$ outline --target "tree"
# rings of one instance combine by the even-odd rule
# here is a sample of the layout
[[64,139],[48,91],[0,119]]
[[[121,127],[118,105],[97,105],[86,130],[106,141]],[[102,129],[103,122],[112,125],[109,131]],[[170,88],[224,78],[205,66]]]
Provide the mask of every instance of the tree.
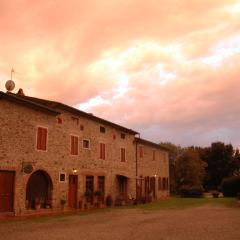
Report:
[[175,172],[175,164],[177,157],[181,154],[182,150],[182,149],[178,144],[178,146],[172,143],[168,142],[161,142],[160,145],[168,149],[169,149],[169,168],[170,182],[169,180],[170,186],[170,192],[172,193],[176,193],[176,189]]
[[194,192],[199,192],[200,196],[202,194],[203,190],[202,183],[205,173],[205,169],[206,165],[200,158],[198,151],[192,147],[188,148],[177,158],[175,166],[175,175],[178,192],[182,194],[183,190],[190,195]]
[[209,147],[202,149],[201,153],[201,157],[207,164],[207,174],[205,179],[204,182],[205,187],[209,190],[212,189],[216,189],[220,186],[223,179],[234,175],[234,172],[236,172],[238,168],[238,164],[239,154],[235,155],[234,157],[234,152],[235,152],[232,145],[230,144],[225,145],[224,143],[220,142],[216,142],[211,144],[211,147]]

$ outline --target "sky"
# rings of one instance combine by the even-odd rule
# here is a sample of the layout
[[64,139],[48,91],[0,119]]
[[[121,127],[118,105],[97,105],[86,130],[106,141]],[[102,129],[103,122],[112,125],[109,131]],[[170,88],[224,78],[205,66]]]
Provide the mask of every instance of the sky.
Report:
[[14,68],[13,79],[16,85],[15,92],[21,87],[27,95],[59,101],[140,132],[142,137],[155,142],[170,142],[184,146],[194,145],[207,146],[216,141],[231,143],[235,146],[240,147],[240,0],[117,0],[75,0],[67,1],[43,0],[39,1],[27,0],[0,0],[0,90],[5,91],[5,83],[10,77],[11,68]]

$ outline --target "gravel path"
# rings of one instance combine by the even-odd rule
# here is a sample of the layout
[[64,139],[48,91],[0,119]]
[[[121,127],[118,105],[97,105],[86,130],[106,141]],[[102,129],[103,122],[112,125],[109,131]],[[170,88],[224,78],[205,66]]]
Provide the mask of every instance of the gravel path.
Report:
[[112,240],[152,240],[150,239],[158,240],[200,240],[216,240],[240,240],[240,208],[229,208],[219,205],[207,205],[196,208],[192,208],[181,210],[169,210],[147,211],[136,209],[113,209],[110,211],[93,213],[86,215],[50,218],[40,218],[36,220],[13,222],[0,224],[0,239],[3,240],[42,240],[46,239],[57,240]]

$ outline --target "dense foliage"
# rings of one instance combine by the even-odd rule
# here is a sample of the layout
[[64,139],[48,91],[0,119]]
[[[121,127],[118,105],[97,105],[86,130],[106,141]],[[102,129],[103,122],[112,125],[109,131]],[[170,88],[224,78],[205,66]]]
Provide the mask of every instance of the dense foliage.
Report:
[[[171,193],[179,193],[185,196],[187,191],[191,195],[199,195],[194,192],[199,192],[201,194],[203,186],[205,190],[216,190],[220,189],[222,180],[229,177],[236,176],[240,176],[240,154],[238,149],[234,149],[231,144],[226,144],[219,142],[212,143],[210,147],[193,147],[183,148],[167,142],[159,144],[169,149],[170,175],[170,187]],[[199,191],[196,191],[197,188]]]
[[202,195],[203,191],[202,181],[205,174],[205,169],[206,165],[200,158],[198,151],[193,148],[188,148],[176,159],[175,172],[176,185],[178,190],[179,194],[185,197],[198,197]]
[[226,197],[234,197],[238,196],[239,193],[240,195],[240,176],[235,176],[233,177],[227,178],[222,181],[222,187],[223,195]]

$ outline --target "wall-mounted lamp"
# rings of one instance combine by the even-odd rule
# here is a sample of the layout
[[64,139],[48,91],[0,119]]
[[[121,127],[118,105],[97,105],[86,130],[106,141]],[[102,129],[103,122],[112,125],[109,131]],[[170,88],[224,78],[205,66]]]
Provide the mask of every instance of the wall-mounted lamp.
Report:
[[157,175],[157,174],[155,174],[154,176],[156,179]]
[[79,171],[77,169],[73,168],[72,171],[73,173],[77,173]]

